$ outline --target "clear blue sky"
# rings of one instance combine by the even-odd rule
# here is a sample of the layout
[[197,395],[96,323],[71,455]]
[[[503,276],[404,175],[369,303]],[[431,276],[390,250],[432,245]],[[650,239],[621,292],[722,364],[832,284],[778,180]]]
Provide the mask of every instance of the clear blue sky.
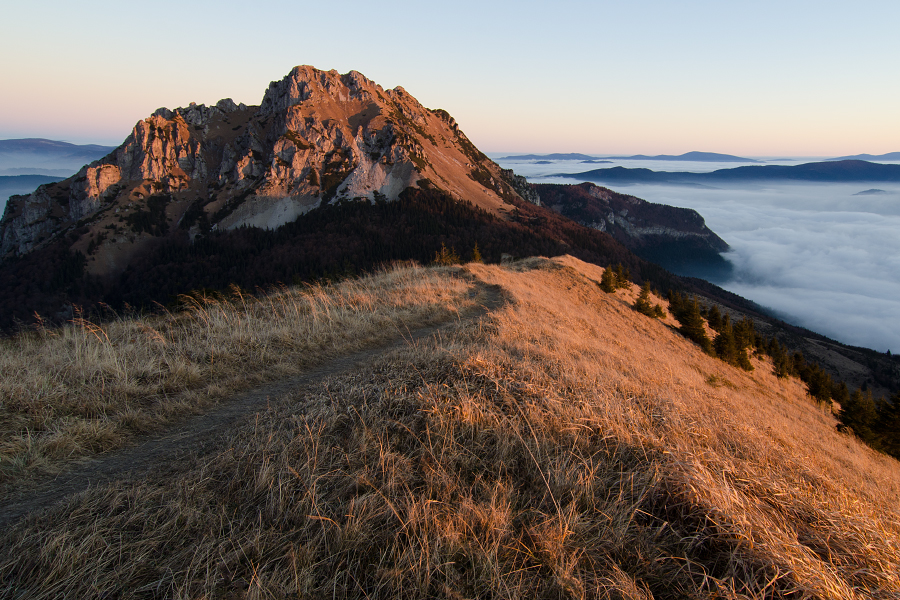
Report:
[[212,2],[42,1],[6,3],[0,28],[0,138],[45,137],[81,143],[119,144],[137,121],[159,107],[214,102],[223,97],[256,105],[271,80],[280,79],[297,63],[346,72],[354,68],[385,87],[403,86],[427,107],[447,109],[478,146],[486,151],[526,151],[679,153],[695,150],[762,156],[786,155],[819,156],[900,151],[900,2],[893,1],[620,2],[413,2]]

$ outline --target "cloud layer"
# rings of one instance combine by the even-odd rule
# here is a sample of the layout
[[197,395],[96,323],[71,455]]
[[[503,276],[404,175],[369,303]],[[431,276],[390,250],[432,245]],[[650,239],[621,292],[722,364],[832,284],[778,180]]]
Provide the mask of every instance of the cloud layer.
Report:
[[726,256],[735,266],[735,278],[721,286],[782,314],[788,320],[846,343],[873,348],[880,351],[900,349],[900,197],[900,186],[878,186],[892,193],[875,196],[852,196],[866,187],[858,185],[813,185],[770,185],[764,188],[703,190],[654,186],[630,186],[627,192],[651,201],[693,208],[702,214],[711,228],[731,245],[732,249]]
[[[867,184],[791,184],[709,189],[678,186],[644,185],[612,186],[616,190],[654,202],[696,209],[706,220],[708,226],[732,246],[726,257],[735,265],[734,280],[717,284],[768,308],[786,320],[846,343],[886,351],[900,351],[900,186],[893,184],[874,185],[888,193],[858,196],[853,195],[873,187]],[[501,163],[537,182],[573,183],[571,179],[547,178],[546,173],[577,172],[586,166],[575,161],[557,162],[551,165],[516,164],[508,160]],[[699,163],[683,170],[705,171],[729,166]],[[665,166],[647,162],[628,166],[672,169],[671,164]],[[808,161],[792,160],[778,164],[797,164]]]

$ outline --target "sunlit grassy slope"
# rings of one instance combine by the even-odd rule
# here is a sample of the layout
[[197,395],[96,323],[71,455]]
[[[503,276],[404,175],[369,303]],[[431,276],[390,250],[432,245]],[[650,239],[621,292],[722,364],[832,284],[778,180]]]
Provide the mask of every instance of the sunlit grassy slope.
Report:
[[383,342],[416,327],[457,317],[474,306],[471,282],[460,279],[453,269],[426,269],[410,264],[398,264],[369,276],[335,285],[277,289],[258,299],[234,289],[228,297],[183,296],[184,311],[145,318],[122,318],[101,326],[80,318],[68,326],[23,334],[0,342],[0,483],[9,487],[27,476],[55,471],[69,459],[96,454],[121,446],[137,434],[154,430],[179,417],[202,410],[236,392],[252,386],[290,376],[336,356]]
[[[749,374],[705,355],[665,323],[642,316],[629,308],[637,290],[606,294],[597,287],[602,269],[567,258],[523,260],[510,266],[466,265],[465,274],[502,287],[509,303],[493,313],[396,352],[365,369],[292,394],[224,438],[220,453],[195,459],[178,477],[95,489],[44,516],[20,524],[0,540],[0,592],[4,597],[347,598],[897,598],[900,593],[900,471],[896,462],[837,432],[833,416],[810,401],[797,380],[776,380],[767,364],[754,358],[755,370]],[[430,276],[454,281],[448,271],[430,271]]]

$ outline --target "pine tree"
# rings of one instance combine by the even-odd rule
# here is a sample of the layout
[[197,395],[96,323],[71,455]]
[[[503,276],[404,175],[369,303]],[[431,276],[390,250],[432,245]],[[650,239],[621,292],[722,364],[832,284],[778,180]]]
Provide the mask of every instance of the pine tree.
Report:
[[484,263],[483,258],[478,247],[477,241],[473,248],[472,253],[472,257],[471,262],[476,263]]
[[721,314],[717,306],[713,304],[713,306],[709,308],[708,313],[707,320],[710,327],[711,328],[716,331],[719,332],[723,324],[723,319]]
[[680,321],[680,316],[683,312],[685,303],[684,297],[676,291],[670,290],[667,296],[667,300],[669,301],[669,305],[670,311],[676,319]]
[[622,263],[618,263],[615,269],[615,284],[617,288],[624,289],[628,289],[630,286],[630,271]]
[[435,253],[434,263],[438,265],[448,266],[458,264],[462,262],[461,259],[454,249],[448,248],[443,242],[440,250]]
[[744,317],[733,326],[733,333],[735,340],[736,346],[739,351],[745,351],[754,346],[756,335],[754,323],[751,319]]
[[614,293],[617,288],[616,276],[612,267],[608,266],[604,271],[601,277],[600,288],[607,293]]
[[718,334],[713,341],[713,345],[716,355],[722,360],[734,366],[738,366],[737,351],[729,316],[725,315],[720,327]]
[[649,282],[645,282],[638,297],[634,303],[633,308],[640,313],[652,317],[654,316],[654,308],[650,300],[650,286]]
[[850,399],[850,394],[847,386],[845,382],[841,382],[833,384],[832,393],[832,400],[840,405],[840,408],[843,409],[844,405]]
[[844,426],[851,428],[856,435],[870,444],[876,440],[872,431],[877,415],[875,404],[872,398],[871,391],[864,393],[858,389],[852,394],[839,413],[839,419]]
[[676,315],[681,325],[679,331],[687,338],[700,345],[704,352],[709,353],[713,352],[712,344],[706,333],[704,325],[704,321],[700,313],[700,309],[698,301],[694,298],[686,302],[680,315]]
[[878,417],[878,428],[881,439],[881,449],[896,458],[900,458],[900,392],[896,392],[888,401],[882,401],[879,406]]

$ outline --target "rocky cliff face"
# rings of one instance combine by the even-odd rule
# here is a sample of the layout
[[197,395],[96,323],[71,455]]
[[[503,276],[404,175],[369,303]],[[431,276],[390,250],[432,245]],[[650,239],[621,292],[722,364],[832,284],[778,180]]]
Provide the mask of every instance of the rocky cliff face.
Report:
[[720,254],[730,249],[728,244],[707,227],[702,216],[694,210],[653,203],[589,183],[576,185],[535,184],[530,186],[538,198],[537,202],[585,226],[608,233],[625,246],[643,258],[661,265],[675,273],[714,279],[724,279],[730,274],[731,266]]
[[502,217],[512,208],[508,201],[519,199],[511,178],[473,146],[446,111],[426,109],[402,88],[386,90],[354,71],[343,75],[299,65],[280,81],[271,83],[259,106],[238,105],[226,98],[214,106],[196,105],[171,110],[163,108],[136,124],[131,135],[111,154],[82,168],[75,176],[56,184],[46,185],[29,195],[10,198],[0,226],[0,259],[23,255],[62,237],[71,240],[71,249],[86,254],[89,274],[113,275],[156,238],[175,235],[195,237],[210,231],[250,226],[275,229],[321,205],[345,200],[392,201],[407,187],[436,188]]

